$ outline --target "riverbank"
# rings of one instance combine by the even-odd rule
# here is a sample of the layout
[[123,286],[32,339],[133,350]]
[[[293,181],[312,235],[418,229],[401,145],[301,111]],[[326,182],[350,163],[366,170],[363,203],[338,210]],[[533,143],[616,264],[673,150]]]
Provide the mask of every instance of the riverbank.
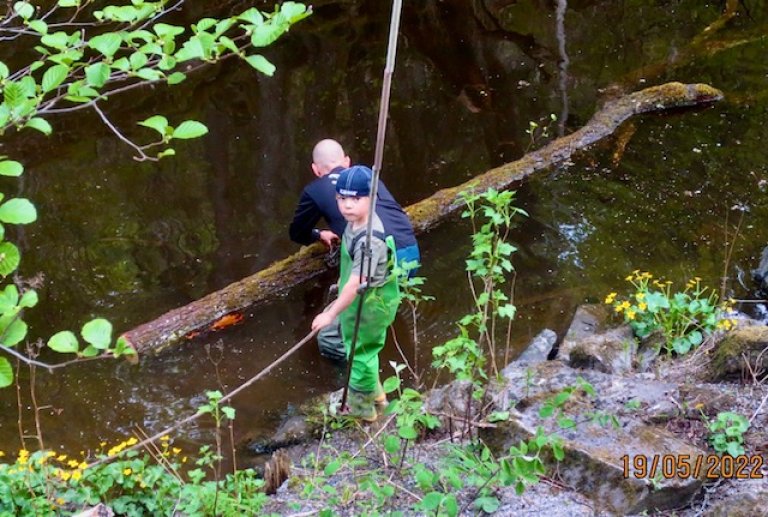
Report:
[[[382,416],[377,424],[334,429],[330,418],[309,420],[323,438],[286,448],[293,464],[289,478],[268,502],[264,511],[282,515],[353,515],[394,513],[404,515],[471,515],[493,510],[494,515],[546,515],[550,517],[581,515],[758,515],[768,507],[768,432],[768,388],[761,381],[768,363],[764,351],[768,349],[768,327],[744,318],[732,332],[717,334],[684,359],[649,354],[645,345],[629,346],[629,327],[611,327],[602,307],[580,307],[567,334],[560,341],[556,360],[545,360],[555,340],[550,330],[542,333],[522,356],[504,369],[501,379],[478,400],[467,403],[467,384],[457,381],[424,395],[424,411],[441,419],[439,429],[422,432],[414,442],[396,439],[399,415]],[[742,415],[749,423],[745,433],[722,430],[728,441],[739,439],[745,451],[734,462],[713,450],[714,423],[725,414]],[[550,445],[514,452],[523,441],[559,443],[561,458]],[[545,469],[537,484],[535,463],[538,458]]]

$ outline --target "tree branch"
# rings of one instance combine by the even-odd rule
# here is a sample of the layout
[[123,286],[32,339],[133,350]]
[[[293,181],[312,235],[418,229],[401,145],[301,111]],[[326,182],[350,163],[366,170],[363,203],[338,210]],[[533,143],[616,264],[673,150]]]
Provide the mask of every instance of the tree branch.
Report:
[[135,150],[140,155],[132,157],[138,161],[159,161],[159,159],[147,155],[142,148],[123,135],[111,122],[94,101],[92,106],[105,124],[117,137]]

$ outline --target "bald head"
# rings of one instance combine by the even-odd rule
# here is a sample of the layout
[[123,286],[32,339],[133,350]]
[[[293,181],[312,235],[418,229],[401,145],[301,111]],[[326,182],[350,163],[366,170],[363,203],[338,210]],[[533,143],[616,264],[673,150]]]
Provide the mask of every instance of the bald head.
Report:
[[350,164],[350,159],[345,153],[343,148],[337,141],[330,139],[324,139],[317,143],[314,148],[312,154],[312,169],[316,176],[321,177],[327,174],[336,167],[343,167],[348,168]]

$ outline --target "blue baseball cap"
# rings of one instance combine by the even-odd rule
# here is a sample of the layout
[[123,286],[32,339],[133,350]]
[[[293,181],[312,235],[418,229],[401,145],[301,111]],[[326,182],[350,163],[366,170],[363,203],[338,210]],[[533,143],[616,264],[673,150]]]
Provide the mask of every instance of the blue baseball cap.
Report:
[[366,166],[356,165],[341,171],[335,185],[336,192],[342,196],[355,197],[362,197],[369,196],[371,191],[371,185],[373,174],[372,170]]

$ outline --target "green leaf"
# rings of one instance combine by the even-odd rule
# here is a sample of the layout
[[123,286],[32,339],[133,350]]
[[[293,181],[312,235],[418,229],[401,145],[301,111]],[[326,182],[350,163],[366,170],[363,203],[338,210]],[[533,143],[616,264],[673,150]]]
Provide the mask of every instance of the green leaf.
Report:
[[112,335],[112,326],[110,322],[102,318],[97,318],[88,322],[82,327],[81,334],[84,340],[98,349],[103,350],[107,349],[111,343]]
[[433,491],[425,495],[421,503],[424,509],[430,511],[434,511],[438,509],[444,497],[442,493]]
[[398,452],[400,447],[400,440],[395,436],[391,435],[387,435],[384,439],[384,447],[386,451],[390,454],[394,454]]
[[22,1],[14,3],[14,11],[20,16],[26,20],[27,19],[31,18],[34,14],[35,9],[30,3]]
[[47,23],[41,20],[34,20],[28,23],[29,28],[37,32],[42,35],[46,35],[48,31],[48,27]]
[[79,353],[83,357],[94,357],[98,355],[99,355],[100,351],[99,349],[91,345],[89,345]]
[[66,78],[70,70],[68,66],[61,64],[55,65],[47,69],[43,76],[42,83],[42,90],[47,93],[58,87]]
[[19,295],[17,287],[13,284],[9,284],[0,294],[0,314],[4,314],[16,308],[19,301]]
[[160,61],[157,66],[162,70],[167,71],[172,69],[176,66],[177,62],[175,58],[167,55],[164,55]]
[[33,204],[26,199],[22,198],[14,198],[0,205],[0,221],[12,224],[27,224],[35,221],[37,217],[36,209]]
[[136,70],[140,69],[144,67],[148,61],[146,54],[140,52],[136,52],[130,56],[131,69]]
[[117,60],[112,63],[111,68],[124,72],[130,70],[130,63],[127,58],[123,57]]
[[268,76],[272,77],[276,69],[274,65],[261,55],[256,54],[256,55],[247,56],[245,59],[252,67]]
[[20,262],[20,253],[17,247],[13,243],[7,242],[0,243],[0,275],[6,277],[11,273],[16,270]]
[[324,473],[325,476],[332,476],[342,467],[342,463],[339,459],[332,461],[325,466]]
[[57,32],[50,34],[43,35],[40,41],[45,45],[52,48],[59,50],[63,50],[68,46],[69,35],[65,32],[61,31],[57,31]]
[[24,169],[21,163],[15,161],[9,160],[0,161],[0,175],[7,176],[18,177],[23,173]]
[[200,32],[205,31],[210,28],[214,26],[217,22],[217,20],[212,18],[204,18],[199,20],[197,24],[193,25],[193,28]]
[[10,386],[13,382],[13,370],[9,361],[4,357],[0,357],[0,388],[4,388]]
[[168,148],[158,153],[156,157],[159,159],[163,158],[167,156],[173,156],[176,154],[174,149],[170,148]]
[[284,32],[283,28],[270,24],[266,25],[260,25],[255,27],[251,35],[251,42],[254,47],[264,47],[268,46],[279,38],[280,35]]
[[136,76],[142,79],[149,81],[156,81],[162,78],[163,74],[159,71],[151,68],[142,68],[136,72]]
[[488,422],[494,423],[495,422],[505,421],[509,420],[510,415],[509,411],[496,411],[488,416]]
[[41,132],[47,136],[52,133],[52,128],[49,122],[44,119],[39,117],[35,117],[27,121],[24,127],[29,127],[37,130]]
[[77,338],[71,331],[60,331],[52,336],[47,343],[50,348],[60,353],[73,353],[78,351],[79,345]]
[[187,77],[184,73],[180,72],[174,72],[167,77],[167,81],[169,85],[173,85],[178,84],[184,81]]
[[500,506],[500,501],[495,497],[490,496],[488,497],[481,497],[475,500],[474,504],[476,508],[486,513],[491,514],[497,511]]
[[110,76],[111,68],[105,63],[101,62],[89,66],[85,68],[87,84],[96,88],[101,88],[106,83]]
[[567,429],[575,427],[576,424],[574,420],[570,418],[566,417],[558,417],[557,422],[560,428],[563,429]]
[[181,34],[185,32],[185,28],[183,27],[171,25],[163,23],[158,23],[153,26],[152,29],[158,36],[164,39],[168,36],[172,38]]
[[172,134],[172,138],[179,139],[191,139],[199,137],[208,133],[207,127],[202,123],[192,120],[183,121],[177,128],[175,128]]
[[8,108],[13,109],[18,107],[26,100],[26,96],[24,94],[23,88],[18,82],[7,82],[3,89],[4,101]]
[[1,61],[0,62],[0,79],[6,79],[10,73],[9,69],[6,64]]
[[418,433],[413,426],[403,426],[398,429],[398,433],[401,438],[408,440],[414,440],[418,437]]
[[9,347],[13,347],[20,342],[26,337],[28,328],[27,324],[21,319],[17,317],[4,332],[2,336],[3,344]]
[[233,407],[227,406],[223,406],[221,409],[222,413],[230,420],[234,420],[235,418],[235,410]]
[[120,35],[116,33],[107,33],[92,37],[88,43],[88,46],[98,51],[107,57],[112,57],[118,50],[122,43],[122,39]]
[[287,1],[282,4],[280,9],[280,13],[288,19],[292,23],[300,20],[304,18],[309,14],[306,7],[303,3],[299,3],[291,1]]
[[19,306],[25,308],[31,308],[38,304],[38,296],[37,292],[33,289],[29,289],[23,294],[19,303]]
[[167,119],[163,116],[159,115],[155,115],[143,121],[138,123],[138,125],[154,129],[156,131],[163,137],[166,135],[166,130],[168,127],[168,123]]
[[80,5],[80,0],[58,0],[58,6],[63,7],[76,7]]
[[254,8],[250,8],[238,16],[238,20],[239,19],[254,25],[259,25],[263,23],[264,17],[258,9]]
[[400,379],[394,376],[386,379],[383,384],[383,389],[385,393],[391,393],[398,389],[400,385]]

